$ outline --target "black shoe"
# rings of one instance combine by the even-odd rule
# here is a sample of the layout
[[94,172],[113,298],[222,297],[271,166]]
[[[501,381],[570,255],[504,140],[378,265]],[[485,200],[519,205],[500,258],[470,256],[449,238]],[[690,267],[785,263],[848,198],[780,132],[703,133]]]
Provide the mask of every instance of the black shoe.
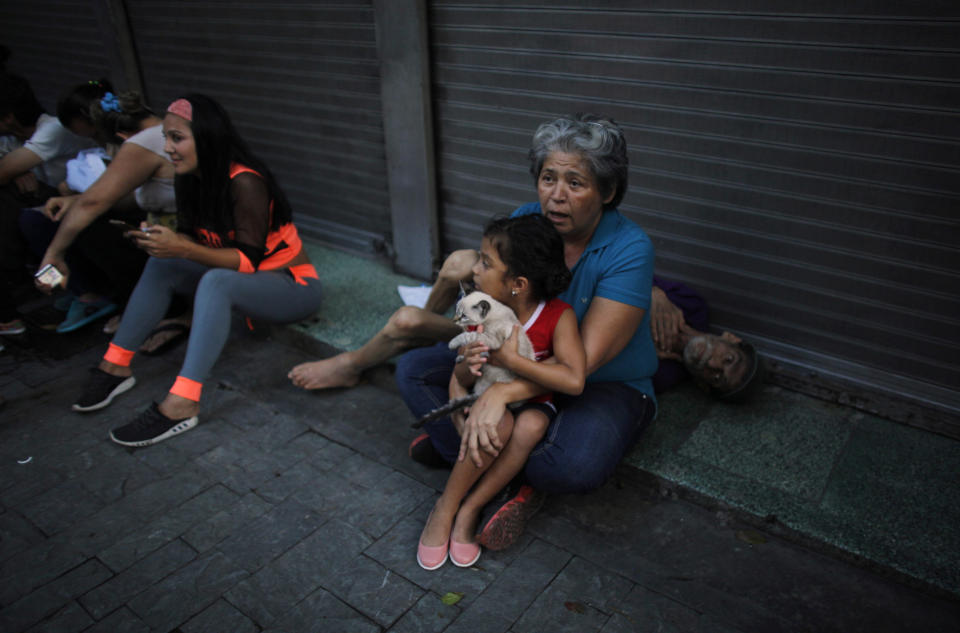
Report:
[[118,444],[135,447],[140,447],[155,444],[192,428],[198,424],[198,416],[177,420],[170,419],[160,412],[158,404],[154,403],[131,423],[114,429],[110,433],[111,439]]
[[488,510],[493,510],[490,516],[486,510],[480,521],[481,528],[476,540],[483,546],[494,551],[502,550],[515,543],[525,528],[527,522],[542,506],[545,500],[545,495],[537,491],[528,485],[522,485],[506,502],[498,504],[488,504]]
[[73,411],[88,412],[102,409],[109,405],[115,397],[129,390],[136,384],[136,380],[133,376],[125,377],[114,376],[96,367],[89,369],[90,373],[81,395],[72,407]]
[[451,464],[445,460],[433,445],[428,434],[424,433],[415,438],[410,444],[408,450],[409,456],[415,461],[431,468],[451,468]]

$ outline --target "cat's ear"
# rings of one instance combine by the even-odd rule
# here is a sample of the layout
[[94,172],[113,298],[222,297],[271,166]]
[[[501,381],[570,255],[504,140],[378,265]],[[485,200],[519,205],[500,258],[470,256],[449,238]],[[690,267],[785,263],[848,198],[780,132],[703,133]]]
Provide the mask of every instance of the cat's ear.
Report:
[[486,317],[489,312],[491,308],[491,304],[485,300],[481,300],[477,305],[477,310],[479,308],[481,319],[487,318]]

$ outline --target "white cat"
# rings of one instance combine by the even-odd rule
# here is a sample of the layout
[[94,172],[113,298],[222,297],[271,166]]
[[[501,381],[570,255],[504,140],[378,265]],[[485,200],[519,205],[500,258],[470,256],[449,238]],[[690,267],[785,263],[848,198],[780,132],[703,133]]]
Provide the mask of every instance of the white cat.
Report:
[[[454,349],[478,341],[482,342],[492,350],[499,349],[511,335],[515,325],[521,325],[512,309],[483,292],[475,291],[462,298],[457,304],[455,322],[465,330],[449,342],[449,348]],[[418,428],[427,422],[444,416],[458,409],[472,404],[488,387],[497,382],[511,382],[515,377],[514,373],[505,368],[485,364],[482,369],[482,374],[476,381],[470,395],[450,401],[445,405],[426,414],[411,426]],[[519,332],[518,353],[525,358],[535,359],[533,347],[525,332],[521,328]],[[475,331],[480,324],[484,327],[482,332]]]

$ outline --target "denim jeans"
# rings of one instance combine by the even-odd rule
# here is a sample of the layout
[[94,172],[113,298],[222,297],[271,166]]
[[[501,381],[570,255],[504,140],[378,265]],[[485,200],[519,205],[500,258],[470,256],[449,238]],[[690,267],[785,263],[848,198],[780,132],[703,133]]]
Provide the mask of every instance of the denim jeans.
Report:
[[[656,408],[653,400],[641,392],[621,383],[587,383],[579,397],[556,395],[554,399],[559,411],[543,439],[533,450],[524,469],[525,482],[542,492],[553,493],[585,492],[598,488],[611,476],[620,460],[653,418]],[[448,401],[448,386],[457,353],[441,343],[434,346],[416,349],[401,356],[397,363],[396,380],[402,397],[416,419]],[[447,461],[454,462],[459,450],[460,438],[448,416],[428,423],[424,427],[434,446]]]

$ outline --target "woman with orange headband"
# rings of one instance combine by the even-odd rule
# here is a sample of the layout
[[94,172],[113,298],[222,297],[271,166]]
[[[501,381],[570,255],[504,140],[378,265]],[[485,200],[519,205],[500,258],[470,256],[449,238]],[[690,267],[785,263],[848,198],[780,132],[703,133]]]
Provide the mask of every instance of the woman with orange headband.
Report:
[[111,440],[127,446],[149,446],[196,426],[202,385],[228,338],[232,310],[259,320],[281,323],[303,320],[319,308],[321,296],[317,274],[301,244],[286,197],[265,165],[250,153],[221,106],[209,97],[192,93],[171,103],[163,120],[164,148],[174,166],[177,210],[177,233],[162,225],[142,226],[127,233],[151,257],[129,301],[120,325],[101,363],[92,370],[85,390],[72,409],[83,412],[99,410],[136,384],[130,367],[134,352],[166,311],[174,293],[194,293],[193,325],[182,370],[165,398],[140,414],[134,421],[111,431]]

